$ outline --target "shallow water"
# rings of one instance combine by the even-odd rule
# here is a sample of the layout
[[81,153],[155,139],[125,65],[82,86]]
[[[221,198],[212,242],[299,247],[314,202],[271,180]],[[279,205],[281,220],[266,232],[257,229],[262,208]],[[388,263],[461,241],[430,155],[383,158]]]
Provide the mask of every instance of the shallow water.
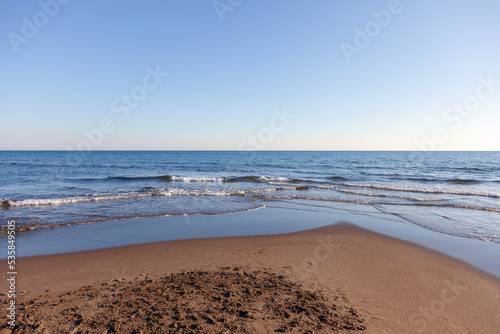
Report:
[[[333,224],[340,221],[348,221],[370,230],[419,244],[458,258],[492,274],[500,278],[500,265],[497,260],[500,256],[500,244],[456,237],[430,231],[404,221],[397,217],[388,218],[373,208],[365,207],[360,210],[352,211],[349,205],[334,203],[319,204],[315,201],[305,201],[301,200],[292,202],[276,202],[268,207],[250,212],[216,215],[177,216],[131,219],[39,230],[26,234],[17,240],[16,248],[18,257],[63,253],[162,241],[199,238],[238,236],[267,235],[300,231]],[[0,242],[0,248],[6,249],[7,242],[4,237]],[[0,258],[6,258],[6,251]]]
[[0,156],[0,197],[2,201],[0,221],[15,220],[19,229],[31,234],[35,230],[126,219],[175,215],[218,214],[254,210],[279,202],[293,203],[299,200],[310,200],[322,204],[337,203],[352,211],[375,210],[383,217],[395,217],[412,224],[440,233],[496,243],[500,243],[500,152],[205,152],[184,151],[140,152],[129,151],[109,152],[1,151]]

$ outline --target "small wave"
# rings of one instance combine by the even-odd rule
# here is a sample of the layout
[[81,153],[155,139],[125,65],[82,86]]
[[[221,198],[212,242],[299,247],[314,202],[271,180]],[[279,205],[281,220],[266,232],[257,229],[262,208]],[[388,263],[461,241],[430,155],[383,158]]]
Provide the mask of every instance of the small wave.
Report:
[[476,167],[456,167],[458,168],[453,168],[457,170],[472,171],[489,171],[482,168]]
[[459,208],[464,209],[475,210],[492,212],[496,212],[500,213],[500,209],[496,208],[486,207],[481,207],[469,205],[462,205],[454,204],[444,205],[424,204],[419,204],[422,205],[429,206],[448,207]]
[[372,205],[381,205],[404,206],[427,207],[432,207],[453,208],[473,210],[493,212],[500,212],[500,208],[482,207],[469,205],[451,204],[417,203],[405,203],[383,202],[378,202],[358,200],[351,199],[333,198],[329,198],[317,196],[318,197],[312,196],[286,195],[258,195],[257,198],[272,200],[275,199],[286,199],[303,200],[322,201],[326,202],[347,203],[355,204]]
[[[150,177],[145,176],[143,177],[130,177],[122,176],[110,177],[112,176],[105,178],[108,180],[118,180],[122,181],[137,180],[143,180],[154,179],[158,178],[156,176]],[[91,180],[90,178],[89,180]]]
[[351,187],[371,189],[385,190],[407,192],[427,193],[438,194],[460,195],[469,196],[480,196],[485,197],[500,198],[500,193],[487,192],[475,191],[465,191],[450,189],[428,188],[417,187],[411,186],[400,186],[402,185],[394,186],[388,186],[368,184],[356,184],[344,183],[343,185],[347,187]]
[[396,198],[408,200],[412,201],[425,202],[432,202],[443,201],[440,199],[435,199],[419,198],[404,196],[391,195],[381,194],[366,193],[350,191],[346,190],[338,190],[343,193],[356,195],[373,197],[388,198]]
[[77,179],[80,181],[100,181],[104,180],[123,181],[154,180],[160,180],[168,182],[236,182],[251,182],[260,183],[267,182],[273,180],[292,181],[291,179],[285,178],[271,178],[263,176],[245,176],[228,178],[224,177],[210,177],[202,176],[192,177],[186,176],[164,175],[160,175],[156,176],[111,176],[104,178],[93,178]]
[[1,199],[1,207],[4,209],[11,209],[16,207],[35,206],[41,206],[60,205],[90,202],[95,202],[130,199],[159,196],[159,197],[178,196],[230,196],[234,194],[230,192],[205,189],[207,190],[191,190],[174,188],[160,189],[155,188],[151,189],[143,189],[136,191],[117,193],[112,193],[92,194],[61,198],[37,199],[14,200],[10,199]]
[[482,207],[470,205],[450,204],[442,204],[422,203],[376,203],[376,205],[397,205],[408,206],[429,207],[450,208],[466,209],[471,210],[485,211],[492,212],[500,212],[500,209],[496,208],[486,207]]
[[339,189],[339,186],[335,186],[333,185],[329,186],[325,185],[324,186],[318,185],[313,185],[315,186],[310,186],[312,187],[320,189],[329,190],[334,190]]
[[253,182],[258,183],[263,182],[262,178],[259,176],[243,176],[239,177],[226,178],[225,181],[226,182]]
[[114,181],[132,181],[149,180],[153,180],[157,179],[169,182],[170,180],[171,182],[171,176],[169,175],[160,175],[158,176],[115,176],[101,177],[81,178],[71,179],[71,178],[68,180],[84,181],[91,182]]
[[12,200],[14,199],[0,199],[0,207],[3,209],[12,209],[17,207],[38,206],[52,206],[81,203],[90,202],[95,202],[110,201],[132,199],[152,197],[191,196],[214,196],[218,197],[233,196],[251,196],[255,194],[267,192],[274,192],[278,190],[296,190],[301,187],[287,188],[254,189],[244,190],[234,190],[202,189],[198,190],[178,188],[163,188],[145,187],[139,190],[127,192],[115,193],[109,193],[91,194],[60,198],[38,199]]
[[78,179],[81,181],[100,181],[104,180],[121,181],[129,181],[152,180],[161,180],[167,182],[223,182],[224,178],[220,177],[216,178],[217,177],[185,177],[169,175],[160,175],[156,176],[110,176],[106,178],[94,178]]
[[395,180],[404,180],[422,182],[440,182],[441,180],[433,178],[425,178],[407,177],[409,178],[401,177],[393,177],[390,179]]
[[390,179],[395,180],[413,181],[420,182],[430,182],[428,183],[435,182],[444,183],[459,184],[463,185],[472,184],[477,184],[482,182],[478,180],[468,179],[461,179],[457,178],[453,179],[444,179],[428,178],[406,177],[393,177]]
[[107,179],[118,180],[150,180],[154,179],[161,180],[167,182],[187,182],[185,183],[194,182],[224,182],[226,178],[220,177],[190,177],[170,175],[160,175],[156,176],[132,177],[110,177]]
[[333,176],[331,177],[327,177],[326,179],[333,181],[347,181],[347,178],[338,176]]
[[256,176],[252,175],[250,176],[243,176],[227,178],[223,178],[225,183],[226,182],[245,182],[262,183],[279,182],[294,183],[307,182],[307,181],[299,179],[283,177],[276,177]]
[[374,204],[374,203],[367,201],[349,200],[345,199],[333,198],[329,198],[309,196],[289,195],[260,195],[255,198],[271,200],[282,199],[305,200],[316,201],[333,202],[340,203],[344,203],[359,204],[370,205]]
[[270,192],[274,192],[280,190],[293,190],[296,188],[273,188],[269,189],[262,189],[244,190],[238,191],[235,193],[243,195],[255,193]]
[[[194,176],[193,177],[187,176],[163,175],[159,175],[157,176],[110,176],[103,178],[95,177],[97,178],[79,178],[73,180],[95,182],[104,181],[130,181],[153,180],[161,180],[167,182],[225,182],[231,183],[240,182],[263,183],[279,182],[296,183],[301,183],[305,182],[310,183],[319,183],[316,181],[306,180],[294,178],[282,177],[272,177],[251,175],[247,176],[227,177],[222,177]],[[347,180],[343,178],[339,178],[335,180]]]
[[40,206],[57,205],[72,204],[86,202],[93,202],[113,200],[117,200],[143,197],[152,196],[151,194],[142,192],[130,192],[132,193],[110,194],[97,194],[77,196],[61,198],[41,199],[10,200],[10,199],[2,200],[2,208],[10,208],[30,206]]
[[171,176],[171,181],[178,182],[224,182],[226,178],[220,177],[185,177],[175,176]]
[[[269,183],[275,185],[279,185],[282,187],[278,187],[271,190],[276,191],[292,191],[296,190],[299,191],[303,191],[308,190],[312,188],[317,188],[314,186],[305,185],[303,186],[292,186],[286,183]],[[251,191],[248,192],[257,192],[270,191],[268,190],[253,190]]]
[[463,184],[461,185],[470,184],[477,184],[481,182],[477,180],[465,179],[449,179],[445,181],[453,184]]

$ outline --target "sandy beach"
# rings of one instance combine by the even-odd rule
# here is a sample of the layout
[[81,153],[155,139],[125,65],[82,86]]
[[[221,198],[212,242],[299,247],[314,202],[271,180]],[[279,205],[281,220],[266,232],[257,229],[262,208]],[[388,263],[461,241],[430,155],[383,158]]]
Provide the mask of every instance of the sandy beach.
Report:
[[500,334],[500,84],[499,1],[268,1],[217,0],[211,1],[87,1],[39,0],[3,2],[0,19],[4,40],[2,52],[0,164],[0,334],[27,334],[266,333]]
[[[302,333],[356,332],[371,333],[494,333],[500,324],[500,280],[458,260],[413,244],[369,231],[347,223],[333,225],[301,232],[268,236],[215,238],[161,242],[81,252],[18,259],[18,306],[15,333],[104,333],[109,332],[136,333],[161,332],[226,333],[237,332],[258,333],[281,332]],[[7,316],[1,318],[2,333],[10,333],[12,329],[7,323]],[[4,293],[1,297],[4,311],[8,300]],[[2,280],[2,291],[7,291],[5,274]]]

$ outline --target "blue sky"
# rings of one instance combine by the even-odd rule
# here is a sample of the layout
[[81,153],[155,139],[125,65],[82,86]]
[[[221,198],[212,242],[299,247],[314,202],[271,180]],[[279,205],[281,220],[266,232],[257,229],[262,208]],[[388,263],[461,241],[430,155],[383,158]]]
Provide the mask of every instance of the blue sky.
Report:
[[[192,149],[407,150],[431,149],[442,150],[500,150],[500,43],[498,38],[500,3],[493,1],[298,1],[294,0],[148,1],[41,1],[3,1],[0,5],[1,53],[0,108],[0,149]],[[157,82],[149,73],[158,69],[163,75]],[[285,122],[276,117],[277,113],[294,115]],[[346,57],[345,45],[358,50]],[[133,108],[122,99],[132,95]]]

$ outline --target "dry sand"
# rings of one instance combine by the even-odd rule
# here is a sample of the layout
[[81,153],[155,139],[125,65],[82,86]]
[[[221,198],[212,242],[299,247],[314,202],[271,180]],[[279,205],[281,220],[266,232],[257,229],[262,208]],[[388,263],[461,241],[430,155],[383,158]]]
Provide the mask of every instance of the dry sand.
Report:
[[[302,232],[269,236],[220,238],[163,242],[66,254],[18,259],[18,301],[16,333],[170,333],[264,333],[279,332],[306,333],[497,333],[500,325],[500,280],[457,260],[413,244],[378,234],[347,224],[338,224]],[[0,321],[0,333],[10,333],[5,314]],[[4,293],[1,297],[2,309],[6,309],[7,297]],[[3,293],[8,289],[4,274],[1,285]]]

